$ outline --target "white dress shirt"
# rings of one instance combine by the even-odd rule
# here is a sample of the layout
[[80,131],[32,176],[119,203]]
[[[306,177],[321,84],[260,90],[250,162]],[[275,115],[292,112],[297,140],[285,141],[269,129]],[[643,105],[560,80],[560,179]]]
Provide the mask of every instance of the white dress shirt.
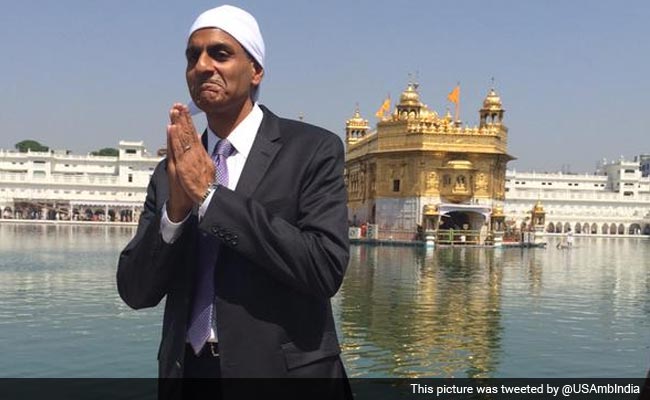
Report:
[[[255,103],[250,113],[235,128],[227,138],[233,146],[235,151],[230,157],[226,158],[226,163],[228,170],[228,182],[227,189],[235,190],[263,118],[263,113],[259,106]],[[181,235],[184,223],[189,217],[190,213],[180,222],[173,222],[167,217],[166,202],[163,206],[160,229],[163,240],[167,243],[172,243]],[[221,139],[208,127],[207,132],[208,143],[207,144],[208,154],[212,155],[213,151]],[[214,191],[213,189],[200,206],[198,210],[199,220],[203,217],[211,201]],[[214,324],[211,329],[210,336],[208,342],[217,342],[216,326]],[[216,324],[216,318],[212,319]]]

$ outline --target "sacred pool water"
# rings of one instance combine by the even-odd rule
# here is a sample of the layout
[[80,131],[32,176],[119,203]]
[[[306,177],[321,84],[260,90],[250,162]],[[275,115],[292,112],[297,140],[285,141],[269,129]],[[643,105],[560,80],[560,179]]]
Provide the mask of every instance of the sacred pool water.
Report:
[[[460,247],[433,249],[384,246],[352,246],[349,268],[343,286],[332,302],[348,374],[357,377],[643,377],[650,366],[650,239],[577,238],[571,250],[556,249],[552,237],[547,249],[495,249]],[[0,227],[0,349],[0,377],[156,377],[156,355],[160,332],[162,307],[134,312],[121,302],[116,290],[115,276],[118,253],[134,233],[131,227],[49,226],[2,223]]]

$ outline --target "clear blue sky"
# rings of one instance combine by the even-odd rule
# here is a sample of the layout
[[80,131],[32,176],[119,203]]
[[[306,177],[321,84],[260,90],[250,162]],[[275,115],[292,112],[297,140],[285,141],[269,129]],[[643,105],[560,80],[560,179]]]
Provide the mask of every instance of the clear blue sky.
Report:
[[[505,121],[510,130],[509,152],[519,159],[508,166],[517,170],[556,171],[569,165],[573,172],[591,172],[597,160],[650,152],[650,1],[417,1],[374,1],[232,1],[256,15],[267,44],[267,68],[260,101],[280,115],[295,118],[303,112],[306,120],[344,135],[344,123],[358,102],[363,116],[375,123],[374,113],[388,92],[395,100],[406,86],[409,72],[418,72],[422,101],[440,113],[445,113],[447,94],[459,80],[461,84],[461,119],[473,125],[478,121],[478,111],[493,78],[506,110]],[[80,154],[103,147],[115,147],[120,139],[143,140],[151,152],[164,145],[167,111],[171,103],[188,99],[184,78],[184,50],[187,30],[199,12],[220,4],[214,1],[74,0],[44,1],[6,2],[0,15],[0,148],[9,148],[22,139],[33,138],[53,148],[65,148]]]

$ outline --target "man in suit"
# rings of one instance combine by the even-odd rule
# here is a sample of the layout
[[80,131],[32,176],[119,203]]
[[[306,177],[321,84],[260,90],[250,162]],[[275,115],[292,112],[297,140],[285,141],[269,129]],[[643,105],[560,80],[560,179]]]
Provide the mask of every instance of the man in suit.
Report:
[[186,79],[193,104],[206,114],[208,127],[201,137],[196,134],[187,105],[174,104],[167,129],[167,157],[157,167],[151,179],[137,233],[120,255],[117,276],[118,290],[124,302],[136,309],[155,306],[166,297],[162,337],[158,356],[160,378],[249,377],[287,377],[334,378],[338,383],[330,394],[336,398],[350,396],[329,300],[339,290],[348,261],[346,190],[343,179],[344,152],[341,140],[331,132],[297,121],[280,118],[256,102],[264,72],[264,43],[255,19],[245,11],[227,5],[203,12],[193,24],[188,38]]

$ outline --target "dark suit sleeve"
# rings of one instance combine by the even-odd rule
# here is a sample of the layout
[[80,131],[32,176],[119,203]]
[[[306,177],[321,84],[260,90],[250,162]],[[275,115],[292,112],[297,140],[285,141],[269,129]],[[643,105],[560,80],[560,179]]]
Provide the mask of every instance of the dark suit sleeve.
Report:
[[343,179],[344,155],[341,139],[332,134],[326,134],[315,150],[303,175],[295,176],[289,170],[285,179],[294,180],[298,186],[297,212],[297,222],[293,224],[277,216],[272,215],[260,202],[222,187],[217,188],[199,228],[220,238],[223,244],[248,259],[278,280],[301,292],[321,298],[331,298],[340,287],[349,260],[349,243],[347,231],[347,194]]
[[161,188],[162,180],[167,180],[164,172],[165,160],[157,166],[149,185],[143,211],[140,218],[136,234],[121,253],[119,258],[117,274],[117,285],[119,294],[126,304],[135,309],[156,306],[167,292],[169,283],[174,273],[175,256],[183,242],[183,235],[172,245],[165,243],[160,233],[161,207],[166,199],[166,191]]

